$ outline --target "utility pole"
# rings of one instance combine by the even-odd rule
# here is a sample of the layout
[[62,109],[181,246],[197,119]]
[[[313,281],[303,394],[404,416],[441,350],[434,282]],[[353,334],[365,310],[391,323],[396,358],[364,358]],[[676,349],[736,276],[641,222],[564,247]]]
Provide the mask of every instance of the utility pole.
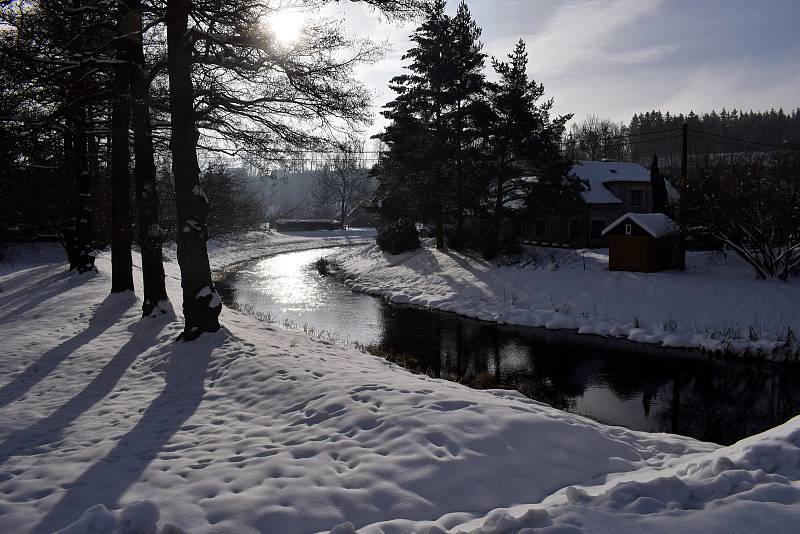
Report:
[[[679,207],[679,213],[678,213],[680,232],[679,237],[677,267],[679,271],[685,271],[686,239],[686,218],[685,199],[686,189],[684,186],[680,192]],[[682,147],[681,170],[681,182],[685,185],[688,175],[688,123],[684,122],[682,126]]]
[[688,174],[688,123],[684,122],[682,126],[682,149],[681,172],[681,177],[685,180]]

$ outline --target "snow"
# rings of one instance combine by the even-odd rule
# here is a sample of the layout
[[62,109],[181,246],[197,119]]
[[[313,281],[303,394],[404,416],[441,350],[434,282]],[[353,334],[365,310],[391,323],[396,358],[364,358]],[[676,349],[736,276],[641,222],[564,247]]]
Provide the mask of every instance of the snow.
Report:
[[205,286],[197,293],[196,298],[197,300],[210,296],[212,293],[211,287]]
[[125,534],[157,534],[160,530],[160,534],[183,534],[181,530],[173,525],[167,523],[160,529],[158,528],[159,512],[158,506],[150,501],[137,501],[127,506],[117,514],[110,511],[102,504],[95,505],[86,510],[78,520],[63,529],[58,531],[57,534],[87,534],[102,533]]
[[208,307],[215,308],[221,305],[221,300],[219,296],[216,291],[213,291],[210,287],[206,286],[201,289],[196,295],[196,299],[199,300],[210,296]]
[[575,330],[579,333],[622,338],[632,341],[682,348],[700,348],[712,351],[761,353],[778,358],[772,351],[783,346],[789,329],[800,333],[800,280],[794,278],[788,282],[755,280],[751,268],[736,256],[722,257],[720,253],[688,252],[686,272],[633,273],[608,271],[608,251],[560,249],[529,247],[525,261],[518,265],[501,267],[453,252],[424,249],[392,256],[380,251],[374,244],[360,248],[348,249],[332,258],[344,273],[345,281],[353,290],[384,297],[391,302],[456,313],[481,320],[506,324]]
[[[0,338],[4,340],[0,375],[0,532],[134,533],[282,533],[518,532],[526,528],[559,527],[562,532],[793,531],[800,518],[800,418],[727,448],[669,434],[647,434],[609,426],[551,408],[512,391],[482,391],[410,373],[381,359],[276,327],[224,308],[220,318],[224,328],[188,344],[173,341],[182,328],[180,317],[168,314],[142,320],[138,297],[129,293],[110,295],[110,255],[104,252],[97,260],[98,274],[66,277],[64,262],[26,255],[13,266],[0,266]],[[215,268],[252,256],[359,241],[358,235],[307,236],[255,233],[209,247]],[[168,293],[175,305],[181,294],[177,261],[165,263]],[[141,288],[141,273],[135,272],[136,288]]]
[[629,219],[633,221],[654,238],[660,238],[676,234],[680,231],[677,225],[671,218],[664,214],[660,213],[636,214],[638,213],[626,213],[610,224],[603,230],[602,235],[605,235],[616,227],[625,220]]
[[570,169],[570,175],[576,175],[581,179],[588,182],[589,190],[581,193],[582,198],[589,204],[618,204],[623,202],[603,185],[608,182],[650,182],[650,171],[638,163],[628,162],[582,161]]

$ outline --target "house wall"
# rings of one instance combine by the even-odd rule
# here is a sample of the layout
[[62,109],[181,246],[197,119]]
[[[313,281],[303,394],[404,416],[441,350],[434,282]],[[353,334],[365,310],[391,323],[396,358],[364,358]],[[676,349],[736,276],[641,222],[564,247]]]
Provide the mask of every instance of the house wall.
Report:
[[[652,185],[648,182],[606,182],[605,186],[618,198],[623,202],[617,206],[623,206],[623,213],[627,212],[642,213],[650,213],[653,211],[652,196]],[[642,203],[638,205],[630,204],[630,191],[640,191],[642,194]]]
[[[538,217],[534,218],[524,217],[515,218],[513,228],[514,236],[525,241],[544,243],[556,245],[568,244],[574,246],[582,246],[586,238],[586,223],[588,211],[585,207],[582,211],[573,215],[566,215],[558,214],[547,217]],[[579,235],[573,235],[576,229],[574,224],[578,225]],[[570,226],[570,221],[574,221],[573,227]]]
[[[616,196],[623,201],[618,204],[597,204],[589,205],[588,238],[588,246],[598,247],[607,245],[608,241],[605,237],[600,237],[598,231],[592,236],[592,228],[595,224],[595,229],[601,226],[604,228],[626,213],[652,213],[652,188],[650,183],[644,182],[612,182],[605,185]],[[636,205],[630,203],[630,191],[642,191],[642,204]]]
[[609,243],[609,271],[655,272],[670,268],[670,238],[656,239],[648,235],[612,235],[608,237]]
[[[572,214],[557,214],[547,217],[529,218],[519,217],[514,219],[514,236],[525,241],[553,244],[567,244],[574,247],[603,247],[608,245],[608,240],[599,233],[609,224],[628,212],[641,213],[652,213],[652,188],[650,182],[606,182],[605,186],[623,202],[616,204],[585,204],[579,212]],[[638,205],[631,204],[630,191],[641,191],[642,202]],[[593,236],[593,226],[596,231]]]

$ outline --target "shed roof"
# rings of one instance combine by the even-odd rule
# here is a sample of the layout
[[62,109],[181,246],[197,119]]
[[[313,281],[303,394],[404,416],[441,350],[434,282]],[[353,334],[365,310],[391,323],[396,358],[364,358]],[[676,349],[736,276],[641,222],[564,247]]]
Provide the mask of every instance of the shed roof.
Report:
[[582,198],[589,204],[618,204],[623,202],[603,185],[608,182],[650,182],[650,170],[638,163],[632,162],[590,161],[580,161],[570,169],[570,175],[576,175],[581,179],[587,181],[589,185],[589,190],[581,193]]
[[604,229],[601,235],[605,235],[627,219],[635,223],[650,235],[655,238],[659,238],[677,234],[679,230],[678,225],[669,217],[661,213],[650,213],[646,214],[634,213],[626,213],[613,222]]

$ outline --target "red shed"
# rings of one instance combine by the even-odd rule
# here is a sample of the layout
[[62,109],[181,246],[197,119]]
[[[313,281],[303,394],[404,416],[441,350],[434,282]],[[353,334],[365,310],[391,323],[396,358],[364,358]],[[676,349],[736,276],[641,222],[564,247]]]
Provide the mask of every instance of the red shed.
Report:
[[641,214],[637,213],[626,213],[603,230],[602,235],[608,237],[609,245],[609,269],[613,271],[654,272],[669,269],[678,265],[677,258],[678,251],[677,240],[679,232],[678,225],[669,217],[660,213]]

